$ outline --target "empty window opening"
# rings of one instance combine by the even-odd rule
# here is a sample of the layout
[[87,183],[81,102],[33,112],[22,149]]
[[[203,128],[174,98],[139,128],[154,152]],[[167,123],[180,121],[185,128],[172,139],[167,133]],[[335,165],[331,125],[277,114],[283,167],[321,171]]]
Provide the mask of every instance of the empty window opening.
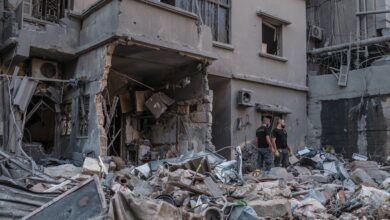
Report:
[[194,105],[190,105],[189,109],[190,107],[190,113],[196,112],[197,110],[197,104],[192,104]]
[[23,139],[24,149],[29,155],[34,157],[40,155],[47,154],[51,153],[54,147],[55,143],[55,128],[56,116],[54,103],[50,100],[44,97],[38,96],[34,96],[31,101],[29,105],[28,110],[26,115]]
[[176,0],[161,0],[162,3],[165,3],[170,5],[175,6],[175,4]]
[[278,56],[281,56],[281,28],[280,26],[276,26],[263,22],[262,25],[262,53],[265,53]]
[[224,43],[230,43],[230,16],[231,4],[230,0],[178,0],[174,1],[166,0],[161,0],[164,1],[173,3],[175,6],[194,13],[198,15],[203,23],[211,28],[213,40]]
[[72,124],[71,119],[71,113],[72,115],[71,107],[71,103],[65,103],[67,104],[63,104],[61,110],[61,135],[66,136],[70,135],[71,133]]
[[73,0],[24,0],[23,3],[23,12],[24,14],[34,18],[48,21],[53,22],[57,22],[62,18],[65,16],[65,10],[72,10],[73,8],[73,4],[74,4]]
[[90,99],[89,96],[85,95],[86,96],[81,96],[79,97],[79,101],[78,124],[78,135],[82,137],[87,136],[88,136],[88,130],[89,112],[89,103]]

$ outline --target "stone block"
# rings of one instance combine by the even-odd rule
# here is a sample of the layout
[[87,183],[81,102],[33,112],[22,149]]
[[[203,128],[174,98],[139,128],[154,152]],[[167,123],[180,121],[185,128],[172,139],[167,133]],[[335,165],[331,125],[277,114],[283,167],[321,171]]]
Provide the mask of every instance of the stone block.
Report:
[[329,183],[330,181],[329,176],[325,174],[317,174],[309,176],[309,180],[310,179],[319,183]]
[[101,167],[102,166],[99,162],[99,160],[94,158],[86,157],[83,164],[82,173],[85,174],[90,175],[94,175],[94,174],[98,175],[101,173],[108,173],[108,167],[105,166]]
[[188,115],[190,110],[189,109],[189,105],[178,105],[177,108],[178,114],[183,115]]
[[206,103],[205,105],[204,103],[204,108],[206,112],[212,112],[213,110],[213,104],[211,103]]
[[274,167],[268,172],[270,173],[266,176],[273,177],[280,179],[283,179],[287,181],[291,180],[293,179],[293,175],[290,173],[288,173],[286,169],[281,167]]
[[211,125],[212,121],[212,114],[209,112],[195,112],[190,114],[190,118],[193,123],[210,123]]
[[374,180],[368,175],[366,171],[361,168],[357,168],[352,172],[351,179],[357,184],[362,184],[367,186],[378,187],[378,186]]
[[281,217],[281,218],[285,217],[289,218],[291,215],[291,207],[290,202],[286,199],[277,199],[275,200],[270,200],[266,201],[258,200],[251,201],[247,204],[250,206],[254,209],[259,217],[265,217],[276,218]]
[[377,162],[373,161],[354,161],[351,163],[351,167],[352,171],[354,171],[360,168],[364,170],[377,184],[381,184],[386,178],[390,177],[390,174],[387,172],[380,170]]
[[213,91],[211,90],[207,90],[204,95],[203,99],[204,103],[212,103],[213,101]]

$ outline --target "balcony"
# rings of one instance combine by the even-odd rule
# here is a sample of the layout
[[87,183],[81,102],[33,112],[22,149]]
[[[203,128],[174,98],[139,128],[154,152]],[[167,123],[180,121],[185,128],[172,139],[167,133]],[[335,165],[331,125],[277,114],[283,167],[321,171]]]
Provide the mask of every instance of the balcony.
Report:
[[206,51],[210,51],[212,46],[212,41],[211,30],[205,26],[199,25],[197,15],[167,4],[155,1],[147,0],[125,0],[121,1],[115,0],[107,1],[105,5],[91,12],[85,11],[82,16],[83,24],[80,34],[80,50],[87,49],[92,45],[96,45],[111,38],[124,38],[128,40],[141,41],[147,43],[148,45],[173,49],[180,51],[186,51],[190,53],[201,54]]

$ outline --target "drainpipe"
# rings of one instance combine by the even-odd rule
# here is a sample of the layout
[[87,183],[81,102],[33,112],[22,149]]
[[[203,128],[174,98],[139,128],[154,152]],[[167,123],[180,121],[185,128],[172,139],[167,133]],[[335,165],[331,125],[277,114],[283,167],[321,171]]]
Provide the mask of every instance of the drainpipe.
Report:
[[[364,29],[364,39],[367,39],[368,38],[367,21],[368,18],[366,17],[369,15],[364,15],[364,25],[363,23]],[[363,10],[366,11],[367,11],[367,0],[363,0]],[[369,47],[365,46],[365,56],[367,59],[368,55],[368,48]]]
[[375,10],[373,11],[358,11],[356,14],[356,16],[361,16],[370,15],[379,14],[390,13],[390,10]]
[[[359,42],[361,40],[360,37],[361,32],[360,27],[361,29],[361,23],[360,16],[357,16],[356,21],[356,42]],[[356,44],[357,55],[356,62],[358,65],[360,61],[359,60],[359,55],[360,51],[359,48],[359,44]],[[360,12],[360,0],[356,0],[356,13]]]
[[390,41],[390,35],[388,36],[384,36],[371,38],[363,40],[355,41],[356,42],[345,43],[317,49],[314,49],[310,51],[308,51],[308,54],[315,55],[324,53],[337,51],[349,48],[351,45],[351,47],[366,46],[374,44],[382,43]]

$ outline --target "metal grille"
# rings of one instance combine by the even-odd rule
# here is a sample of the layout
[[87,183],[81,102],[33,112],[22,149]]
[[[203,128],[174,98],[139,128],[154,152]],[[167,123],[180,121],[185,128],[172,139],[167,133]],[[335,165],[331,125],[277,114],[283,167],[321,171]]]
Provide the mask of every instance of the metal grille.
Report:
[[231,4],[230,0],[176,0],[176,6],[188,11],[190,11],[198,15],[201,19],[202,23],[203,23],[211,28],[213,37],[213,40],[225,43],[230,43],[230,16]]
[[24,13],[29,15],[33,17],[34,18],[45,20],[52,22],[59,22],[57,21],[61,18],[63,6],[61,5],[62,1],[60,0],[24,0]]

